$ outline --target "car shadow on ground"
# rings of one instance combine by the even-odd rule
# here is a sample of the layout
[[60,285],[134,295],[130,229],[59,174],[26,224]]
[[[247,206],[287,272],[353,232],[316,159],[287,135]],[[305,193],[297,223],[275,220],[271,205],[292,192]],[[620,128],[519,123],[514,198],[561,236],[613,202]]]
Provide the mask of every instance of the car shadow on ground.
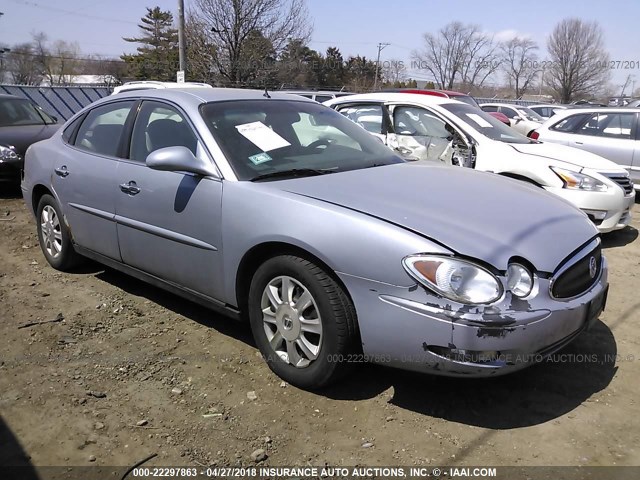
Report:
[[30,461],[30,457],[25,451],[17,438],[0,415],[0,474],[3,479],[10,480],[14,479],[27,480],[36,480],[39,478],[35,470]]
[[[226,336],[229,336],[255,347],[251,332],[248,324],[228,318],[200,305],[176,295],[169,293],[162,289],[151,285],[113,269],[102,266],[94,262],[89,263],[101,270],[94,277],[113,285],[132,295],[143,297],[175,313],[197,322],[204,326],[211,328]],[[85,268],[91,268],[88,264]]]
[[595,394],[608,386],[616,372],[616,342],[610,329],[603,322],[597,322],[591,330],[582,334],[571,344],[542,363],[510,375],[482,379],[452,378],[423,375],[381,367],[371,366],[359,372],[344,383],[337,385],[323,393],[332,398],[341,399],[367,398],[393,386],[393,393],[388,402],[399,407],[421,414],[469,425],[492,429],[509,429],[537,425],[557,418],[573,410]]
[[[510,429],[540,424],[557,418],[573,410],[609,385],[617,370],[616,363],[617,345],[611,330],[603,322],[598,322],[588,331],[583,333],[572,343],[543,363],[510,375],[485,379],[449,378],[398,370],[370,364],[359,364],[353,373],[335,385],[316,392],[319,396],[340,400],[364,400],[374,398],[392,389],[388,403],[424,415],[470,425],[493,429]],[[133,295],[143,297],[220,333],[256,347],[248,325],[225,318],[205,308],[111,269],[107,269],[95,276]]]
[[626,226],[625,228],[612,232],[602,235],[602,244],[603,248],[607,248],[620,247],[627,245],[635,241],[638,237],[639,233],[637,229],[630,226]]
[[0,199],[13,199],[22,197],[22,192],[19,185],[7,184],[0,183]]

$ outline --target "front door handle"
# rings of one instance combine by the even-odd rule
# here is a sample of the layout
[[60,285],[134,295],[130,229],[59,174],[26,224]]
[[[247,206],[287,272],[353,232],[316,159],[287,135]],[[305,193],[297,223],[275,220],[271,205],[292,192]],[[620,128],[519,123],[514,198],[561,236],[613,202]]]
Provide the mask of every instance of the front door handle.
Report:
[[129,181],[131,182],[120,184],[119,186],[121,191],[129,195],[135,195],[141,192],[140,188],[137,185],[135,181]]
[[64,178],[65,177],[69,175],[69,172],[66,165],[64,165],[62,166],[54,169],[54,170],[56,174],[57,175]]
[[583,145],[583,142],[577,141],[573,142],[577,145]]

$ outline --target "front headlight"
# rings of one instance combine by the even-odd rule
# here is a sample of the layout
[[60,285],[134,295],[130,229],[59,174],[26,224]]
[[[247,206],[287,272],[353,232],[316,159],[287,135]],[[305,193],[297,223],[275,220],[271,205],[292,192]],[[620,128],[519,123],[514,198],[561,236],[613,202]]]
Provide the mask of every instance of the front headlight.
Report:
[[514,295],[520,298],[523,298],[527,296],[531,293],[533,286],[533,278],[528,269],[521,265],[516,263],[514,263],[509,265],[507,272],[507,288]]
[[552,166],[551,169],[564,183],[564,188],[587,191],[594,191],[603,192],[608,189],[607,185],[599,180],[591,176]]
[[410,255],[403,260],[403,264],[408,273],[421,284],[448,299],[465,304],[486,304],[493,303],[501,297],[503,292],[502,285],[492,273],[482,267],[467,261],[448,257],[425,255]]
[[2,162],[8,160],[15,160],[19,159],[19,157],[12,146],[10,146],[0,145],[0,162]]

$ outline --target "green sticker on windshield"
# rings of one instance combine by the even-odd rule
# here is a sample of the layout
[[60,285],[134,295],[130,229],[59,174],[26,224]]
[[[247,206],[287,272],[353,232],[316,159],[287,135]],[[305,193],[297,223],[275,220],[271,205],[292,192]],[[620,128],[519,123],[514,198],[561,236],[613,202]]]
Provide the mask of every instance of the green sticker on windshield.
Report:
[[248,157],[251,162],[255,165],[258,165],[272,160],[272,158],[266,153],[263,152],[258,154]]

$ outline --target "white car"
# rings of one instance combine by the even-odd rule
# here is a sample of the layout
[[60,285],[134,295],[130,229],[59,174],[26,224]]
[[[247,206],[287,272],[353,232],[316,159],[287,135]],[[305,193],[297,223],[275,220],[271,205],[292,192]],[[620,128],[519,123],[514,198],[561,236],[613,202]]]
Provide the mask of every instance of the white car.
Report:
[[113,89],[112,95],[115,95],[119,93],[130,91],[156,89],[179,88],[214,88],[210,85],[205,83],[195,82],[180,82],[182,83],[174,82],[150,81],[130,81],[132,82],[127,82],[122,85],[118,86]]
[[581,209],[594,223],[602,233],[624,228],[630,221],[630,209],[635,199],[632,183],[626,170],[605,158],[567,146],[539,142],[523,136],[486,113],[463,103],[445,98],[403,93],[371,93],[331,100],[325,103],[360,125],[407,159],[436,161],[455,166],[464,166],[498,174],[531,183],[563,198]]
[[484,103],[479,106],[484,112],[499,112],[504,114],[510,121],[510,126],[522,134],[528,136],[544,122],[543,118],[535,112],[529,108],[514,104],[492,103]]
[[616,163],[630,172],[631,179],[635,184],[636,189],[640,188],[640,132],[638,128],[638,121],[640,117],[640,108],[619,107],[621,108],[603,107],[605,108],[585,108],[565,110],[540,126],[530,137],[542,141],[567,145],[599,155]]
[[546,121],[547,120],[557,114],[569,108],[565,105],[551,104],[541,104],[527,107],[536,113]]

